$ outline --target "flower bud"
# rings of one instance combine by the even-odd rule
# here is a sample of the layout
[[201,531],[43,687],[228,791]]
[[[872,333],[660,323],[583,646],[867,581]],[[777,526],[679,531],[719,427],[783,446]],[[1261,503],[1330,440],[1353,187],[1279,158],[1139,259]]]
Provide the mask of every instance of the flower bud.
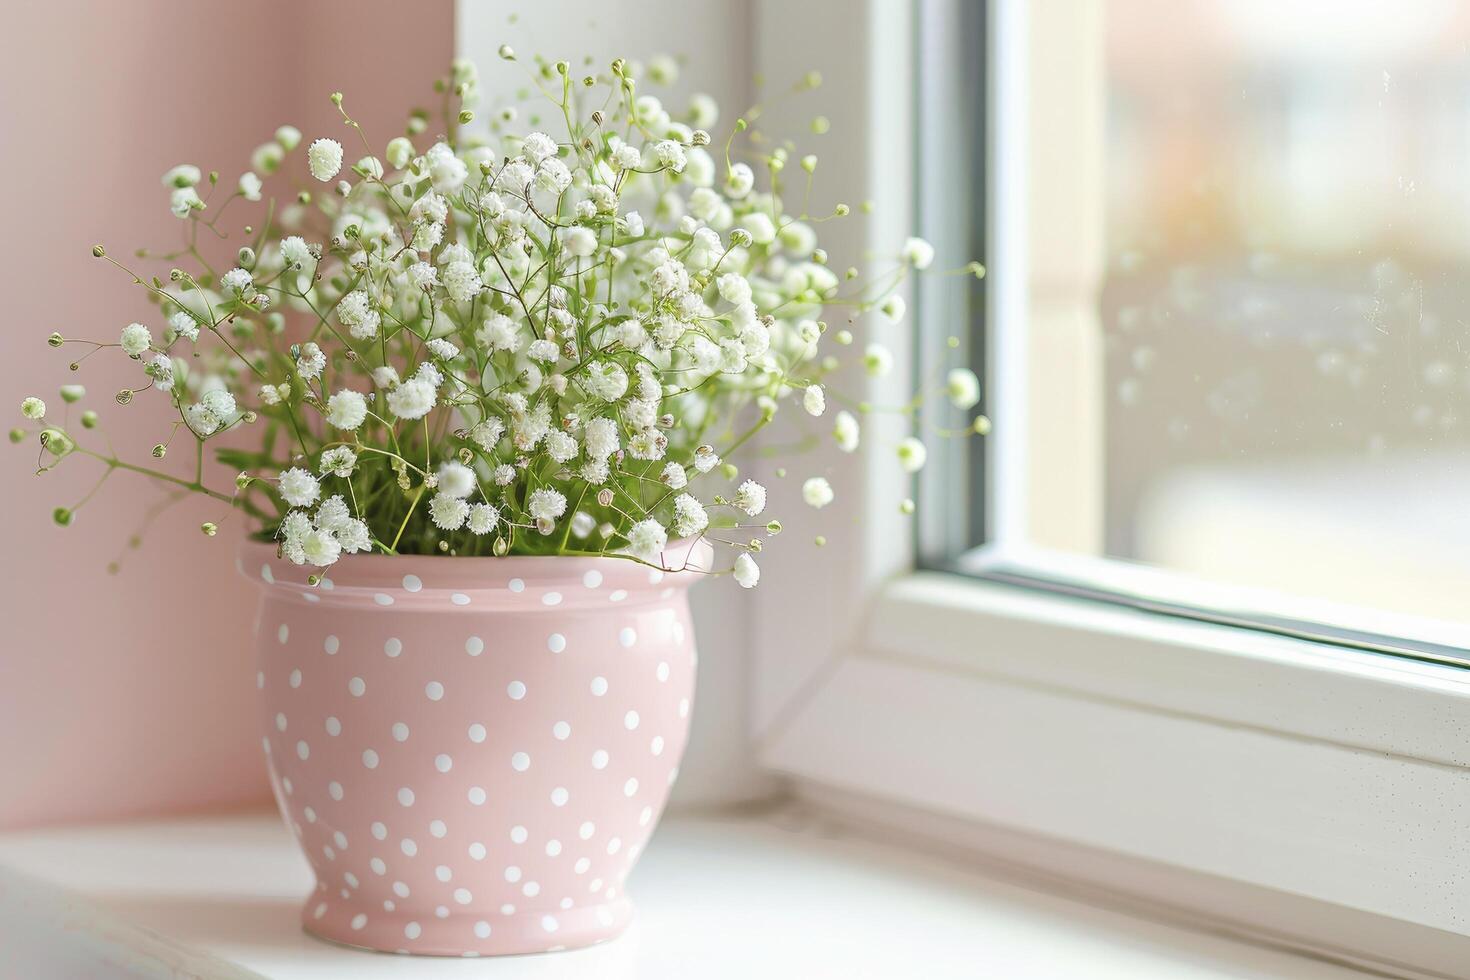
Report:
[[237,253],[237,257],[239,265],[244,268],[250,269],[254,267],[256,260],[256,252],[251,248],[247,246],[239,249]]
[[81,385],[63,385],[60,389],[60,394],[64,402],[73,404],[81,400],[85,395],[85,388]]
[[498,56],[504,60],[511,61],[515,60],[515,54],[513,49],[507,44],[502,44],[498,50]]
[[92,255],[97,258],[103,258],[106,254],[105,249],[103,245],[99,244],[92,247]]
[[205,522],[201,524],[201,532],[207,536],[212,537],[217,534],[218,528],[216,524],[212,522]]
[[66,527],[72,523],[73,513],[70,509],[63,507],[56,507],[53,512],[53,521],[59,526]]
[[612,505],[614,496],[613,491],[609,488],[603,488],[599,490],[596,498],[600,506],[607,507]]
[[151,450],[151,455],[155,458],[161,459],[165,457],[167,450],[167,448],[165,444],[160,443],[153,446]]
[[95,411],[87,410],[82,413],[81,418],[81,423],[84,428],[89,429],[95,428],[98,423],[99,418]]
[[18,428],[14,428],[9,431],[9,438],[11,443],[17,444],[23,441],[27,434],[25,430]]
[[54,348],[62,346],[64,342],[63,336],[58,332],[54,332],[48,336],[47,341],[48,345]]
[[64,432],[58,429],[51,428],[42,431],[39,438],[42,445],[48,452],[59,458],[66,455],[73,449],[74,445]]

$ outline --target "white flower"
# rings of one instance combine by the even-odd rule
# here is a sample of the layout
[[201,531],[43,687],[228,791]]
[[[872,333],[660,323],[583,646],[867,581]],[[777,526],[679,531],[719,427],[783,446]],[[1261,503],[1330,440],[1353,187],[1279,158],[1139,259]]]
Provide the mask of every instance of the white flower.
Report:
[[399,373],[390,365],[384,365],[372,369],[371,375],[375,385],[381,388],[390,388],[399,384]]
[[892,323],[899,323],[903,318],[906,311],[906,304],[903,298],[896,293],[887,297],[881,305],[880,310]]
[[[289,236],[282,241],[281,246],[282,257],[289,265],[302,270],[315,261],[310,247],[301,236]],[[359,293],[348,295],[362,295],[364,309],[366,306],[366,295]],[[341,305],[339,303],[339,319]]]
[[326,366],[326,357],[320,346],[313,342],[308,342],[300,346],[296,360],[296,368],[299,375],[306,380],[312,380],[320,377]]
[[860,438],[860,429],[858,421],[850,412],[844,410],[838,412],[835,418],[833,433],[838,446],[842,451],[850,453],[858,449]]
[[154,356],[145,369],[149,377],[153,379],[154,387],[167,393],[173,389],[175,381],[172,359],[168,355],[159,354]]
[[449,461],[441,465],[438,471],[438,491],[453,497],[462,498],[468,497],[475,489],[476,483],[474,472],[468,467],[456,461]]
[[463,526],[468,517],[470,506],[465,500],[439,491],[432,499],[429,506],[430,517],[433,524],[440,529],[448,531],[455,530]]
[[435,386],[422,379],[413,378],[398,385],[388,392],[387,399],[389,409],[398,419],[415,420],[424,417],[434,408],[437,401]]
[[675,173],[680,173],[684,170],[687,161],[684,149],[680,144],[672,140],[664,140],[655,144],[653,148],[653,154],[663,168],[671,170]]
[[139,357],[150,348],[152,341],[150,330],[145,325],[138,323],[131,323],[122,330],[120,342],[123,352],[131,357]]
[[326,420],[335,428],[345,430],[355,430],[366,420],[367,411],[366,400],[363,394],[353,390],[345,389],[334,393],[327,399]]
[[569,434],[560,430],[552,430],[547,433],[544,441],[548,452],[552,459],[559,463],[567,463],[577,455],[579,448],[575,438]]
[[647,562],[658,562],[659,557],[667,542],[667,534],[665,528],[655,520],[650,518],[637,523],[628,531],[628,549],[631,554]]
[[[335,534],[352,517],[343,496],[339,494],[326,498],[319,507],[314,518],[314,526]],[[326,455],[322,457],[325,462]]]
[[623,217],[624,222],[627,235],[632,238],[638,238],[643,236],[645,232],[645,224],[641,214],[637,211],[629,211]]
[[306,563],[320,567],[326,567],[337,561],[343,548],[331,532],[321,529],[311,529],[301,541],[301,551]]
[[205,205],[195,189],[191,186],[178,188],[172,191],[170,199],[170,209],[173,214],[180,219],[187,218],[193,210],[203,209]]
[[262,181],[254,172],[245,172],[239,178],[237,187],[240,194],[247,200],[252,202],[261,200]]
[[227,420],[235,414],[237,410],[236,400],[231,393],[223,389],[214,389],[204,393],[201,397],[201,404],[223,422]]
[[241,268],[235,268],[224,274],[220,280],[221,287],[237,296],[245,295],[253,288],[253,280],[250,272]]
[[357,461],[357,454],[348,446],[337,446],[323,452],[320,460],[319,471],[324,475],[328,473],[344,478],[350,477],[355,469]]
[[547,339],[540,339],[532,342],[527,352],[527,357],[534,361],[550,364],[555,363],[559,357],[559,349],[554,341]]
[[742,276],[736,273],[727,273],[720,276],[716,282],[717,288],[720,296],[729,302],[738,306],[751,302],[752,292],[749,282]]
[[731,198],[740,199],[746,197],[752,189],[754,184],[754,172],[746,163],[735,163],[730,168],[726,178],[725,185],[726,192]]
[[834,498],[834,493],[828,481],[822,477],[813,477],[806,480],[802,487],[802,498],[810,506],[816,509],[820,509],[831,503]]
[[468,175],[468,169],[465,163],[455,156],[452,149],[443,142],[434,144],[424,156],[428,165],[432,185],[436,191],[443,193],[457,193],[464,183]]
[[747,589],[755,587],[759,580],[760,574],[760,569],[750,554],[742,552],[735,561],[733,571],[733,577],[740,587]]
[[467,261],[452,262],[445,268],[443,282],[446,292],[453,301],[463,303],[469,301],[483,291],[484,286],[472,263]]
[[518,322],[503,314],[495,313],[487,317],[475,335],[475,342],[492,353],[503,351],[515,352],[519,350],[522,341]]
[[678,496],[674,502],[674,531],[678,536],[683,537],[700,533],[709,525],[707,512],[699,500],[687,493]]
[[824,413],[826,405],[824,392],[820,385],[813,384],[808,386],[803,393],[803,406],[806,412],[815,417],[819,417]]
[[504,487],[514,482],[516,475],[515,468],[509,464],[503,463],[497,465],[492,472],[492,478],[496,485]]
[[349,519],[336,529],[334,534],[342,550],[351,553],[370,550],[371,546],[371,534],[364,521],[357,519]]
[[460,352],[454,344],[443,338],[433,338],[426,342],[426,347],[432,355],[443,360],[452,360],[458,356]]
[[202,173],[198,167],[190,164],[182,164],[172,168],[163,175],[162,182],[166,187],[177,188],[193,187],[202,179]]
[[412,239],[412,248],[416,251],[422,252],[429,251],[438,246],[442,240],[445,232],[445,224],[436,222],[420,223],[415,227]]
[[626,392],[629,384],[627,375],[621,366],[611,361],[598,361],[590,364],[582,381],[582,385],[589,395],[607,402],[618,401]]
[[504,432],[504,423],[500,418],[491,416],[474,425],[468,433],[470,439],[487,452],[493,451]]
[[668,462],[664,468],[660,478],[664,484],[673,489],[683,489],[687,484],[688,480],[685,468],[676,462]]
[[591,256],[597,249],[597,236],[591,229],[583,226],[576,226],[566,230],[563,236],[563,245],[568,254],[578,257]]
[[487,503],[478,503],[471,506],[467,521],[468,529],[476,535],[482,535],[494,530],[498,523],[498,511]]
[[328,138],[319,138],[310,145],[307,152],[308,165],[311,175],[319,181],[328,182],[340,172],[343,160],[343,146],[338,142]]
[[567,506],[567,502],[565,496],[556,490],[548,488],[534,490],[530,495],[527,508],[530,515],[537,520],[553,520],[564,514]]
[[882,377],[891,371],[893,364],[892,354],[882,345],[874,343],[867,346],[865,350],[863,362],[867,374],[872,377]]
[[392,166],[399,169],[406,167],[415,154],[412,143],[405,137],[400,137],[393,138],[387,145],[385,155]]
[[169,323],[176,336],[184,338],[193,342],[198,340],[200,329],[199,324],[189,312],[179,311],[170,316]]
[[975,406],[980,401],[980,382],[974,371],[963,368],[957,368],[948,372],[946,383],[946,395],[955,407],[962,410],[967,410]]
[[558,159],[552,158],[544,161],[537,170],[535,179],[538,186],[544,190],[554,194],[560,194],[568,188],[572,181],[572,174],[565,164]]
[[926,240],[916,237],[909,237],[905,242],[901,252],[902,260],[914,268],[920,270],[928,268],[934,259],[935,251],[932,245]]
[[41,399],[35,396],[26,398],[22,401],[21,410],[23,417],[30,420],[39,420],[45,417],[46,407],[45,402]]
[[412,205],[409,212],[410,221],[416,224],[443,224],[447,219],[449,207],[447,200],[430,189]]
[[620,449],[618,429],[614,421],[604,417],[599,417],[586,422],[584,429],[584,440],[587,456],[593,460],[605,460]]
[[733,505],[750,516],[757,516],[765,509],[767,496],[766,490],[762,485],[751,480],[746,480],[738,488],[733,500]]
[[279,491],[282,499],[292,506],[301,507],[308,506],[316,501],[320,495],[320,485],[317,479],[308,471],[299,467],[294,467],[279,473]]
[[211,412],[203,404],[194,404],[185,410],[185,421],[189,428],[196,434],[202,437],[210,436],[219,429],[222,423],[220,419]]
[[707,446],[701,446],[696,451],[694,459],[694,467],[701,474],[707,474],[721,462],[720,456]]
[[522,155],[534,163],[538,163],[557,154],[558,150],[556,142],[547,135],[539,132],[533,132],[524,138],[521,147]]
[[616,170],[635,170],[641,165],[641,155],[636,147],[623,143],[613,148],[611,161]]
[[915,473],[923,467],[927,458],[927,450],[922,441],[913,437],[907,437],[899,442],[896,452],[902,469],[907,473]]
[[419,261],[408,268],[408,277],[415,288],[422,289],[429,288],[438,283],[438,273],[436,268],[428,262]]

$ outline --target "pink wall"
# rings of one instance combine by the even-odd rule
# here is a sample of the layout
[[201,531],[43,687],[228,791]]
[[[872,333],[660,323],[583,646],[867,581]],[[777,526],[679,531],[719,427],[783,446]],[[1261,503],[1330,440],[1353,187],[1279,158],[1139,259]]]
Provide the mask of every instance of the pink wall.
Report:
[[[315,135],[343,136],[328,92],[340,88],[378,147],[399,132],[406,110],[431,98],[429,83],[453,56],[452,2],[405,4],[379,0],[181,4],[155,0],[57,2],[19,5],[9,12],[0,54],[0,171],[12,212],[0,245],[8,315],[0,332],[0,410],[16,425],[21,397],[35,393],[59,410],[58,385],[83,382],[120,454],[142,459],[165,430],[166,407],[157,396],[117,407],[111,393],[139,379],[140,369],[113,350],[100,353],[74,375],[65,370],[76,349],[52,350],[43,341],[49,332],[111,340],[132,319],[162,325],[136,285],[89,255],[95,241],[122,257],[140,245],[171,247],[182,224],[169,214],[160,175],[177,162],[193,162],[233,183],[254,148],[285,121]],[[213,540],[199,534],[198,523],[225,515],[194,501],[164,513],[114,577],[105,570],[160,493],[141,480],[119,472],[66,530],[49,522],[53,507],[77,502],[101,470],[78,458],[45,477],[33,476],[37,445],[0,446],[6,577],[0,600],[0,827],[236,805],[269,797],[254,716],[254,672],[248,652],[255,594],[232,570],[240,518]]]

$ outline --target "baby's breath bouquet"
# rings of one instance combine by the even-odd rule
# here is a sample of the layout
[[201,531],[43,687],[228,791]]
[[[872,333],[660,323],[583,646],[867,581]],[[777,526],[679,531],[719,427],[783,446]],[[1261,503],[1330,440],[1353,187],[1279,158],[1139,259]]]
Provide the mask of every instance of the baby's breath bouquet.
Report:
[[[763,138],[746,115],[715,140],[718,109],[700,95],[678,119],[655,97],[638,93],[638,68],[620,59],[604,71],[577,78],[566,62],[529,65],[529,97],[549,100],[541,111],[506,102],[478,126],[476,68],[461,61],[437,85],[443,108],[411,115],[404,135],[375,145],[335,93],[348,144],[325,136],[307,143],[288,125],[254,153],[251,170],[232,182],[183,164],[163,175],[173,212],[184,224],[184,245],[173,253],[137,255],[161,263],[156,274],[131,268],[99,244],[92,253],[132,275],[158,310],[108,343],[52,334],[50,344],[92,352],[113,347],[139,364],[138,382],[115,399],[165,398],[178,417],[150,455],[159,461],[182,441],[194,464],[192,478],[86,444],[99,416],[73,407],[82,387],[63,387],[64,419],[30,396],[21,409],[41,444],[41,471],[78,456],[157,478],[248,514],[290,562],[322,568],[351,553],[487,555],[616,555],[657,565],[669,540],[701,536],[724,548],[716,567],[750,588],[760,577],[754,556],[781,525],[766,513],[766,489],[741,475],[729,458],[792,402],[807,417],[827,414],[827,380],[843,360],[822,350],[828,339],[856,353],[849,330],[827,330],[824,309],[903,319],[902,282],[934,259],[922,239],[898,243],[876,285],[830,268],[815,229],[850,210],[842,203],[810,216],[815,159]],[[263,185],[299,150],[315,183],[266,202]],[[861,439],[856,402],[819,425],[841,451],[853,452]],[[200,242],[228,241],[225,216],[246,217],[234,263],[210,263]],[[979,399],[975,375],[956,369],[942,385],[957,408],[968,411]],[[206,444],[237,475],[232,487],[206,484]],[[908,472],[924,464],[924,444],[912,437],[889,449]],[[834,489],[819,475],[804,482],[802,498],[814,508],[833,501]],[[859,356],[871,375],[890,370],[889,351],[871,344]],[[70,523],[76,508],[59,508],[57,522]],[[983,431],[983,416],[956,431]]]

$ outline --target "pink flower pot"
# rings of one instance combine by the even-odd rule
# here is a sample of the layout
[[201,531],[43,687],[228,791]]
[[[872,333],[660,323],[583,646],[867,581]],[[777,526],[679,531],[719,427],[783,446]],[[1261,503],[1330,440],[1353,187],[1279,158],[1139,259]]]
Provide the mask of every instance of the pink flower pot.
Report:
[[[470,956],[567,949],[605,941],[623,931],[633,911],[622,887],[663,809],[685,746],[696,660],[686,592],[695,571],[661,572],[620,558],[485,558],[358,556],[342,560],[315,588],[306,583],[310,571],[277,558],[272,545],[245,545],[239,562],[242,573],[263,586],[256,635],[265,753],[280,810],[314,869],[318,885],[302,909],[308,932],[351,946],[416,954]],[[692,548],[684,543],[665,552],[666,566],[683,569]],[[701,545],[689,564],[708,566],[708,545]]]

